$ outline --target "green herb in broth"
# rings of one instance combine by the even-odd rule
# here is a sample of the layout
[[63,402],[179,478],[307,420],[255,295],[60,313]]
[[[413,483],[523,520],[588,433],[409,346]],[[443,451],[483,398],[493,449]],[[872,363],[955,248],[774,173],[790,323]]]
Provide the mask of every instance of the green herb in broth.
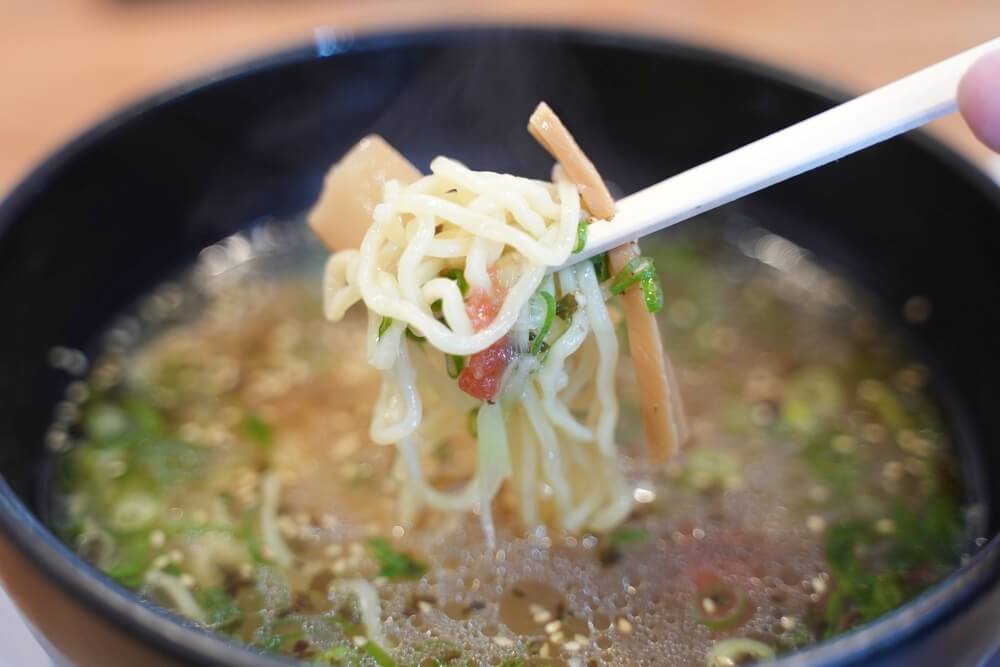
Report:
[[[289,655],[311,665],[567,664],[571,658],[614,665],[651,664],[701,665],[735,655],[750,660],[799,649],[889,612],[946,574],[956,561],[962,524],[946,430],[926,389],[927,369],[915,363],[849,291],[826,302],[814,295],[835,293],[812,283],[807,300],[795,278],[743,255],[716,235],[700,231],[644,248],[670,293],[658,317],[680,379],[694,437],[678,458],[653,470],[644,461],[630,364],[619,364],[621,411],[618,440],[633,456],[636,508],[625,524],[604,536],[524,532],[503,509],[515,499],[509,488],[496,500],[497,550],[485,550],[474,517],[436,513],[418,521],[396,505],[392,457],[366,437],[378,382],[358,352],[366,325],[359,319],[328,326],[317,306],[316,275],[271,271],[264,259],[258,277],[214,289],[194,315],[151,326],[136,349],[112,355],[121,371],[111,384],[92,378],[76,424],[62,424],[72,443],[56,465],[54,513],[58,532],[82,555],[122,584],[177,610],[194,610],[200,623],[263,651]],[[473,411],[454,439],[434,443],[419,457],[430,484],[443,493],[460,489],[476,465]],[[359,581],[370,587],[378,607],[379,627],[369,627],[364,594],[344,592]],[[546,322],[558,331],[576,304],[564,300],[546,305]],[[654,638],[673,636],[669,663]],[[276,503],[268,504],[267,482],[278,489]],[[302,250],[292,250],[293,263],[307,264]],[[830,276],[809,265],[816,281]]]
[[380,567],[378,575],[393,580],[419,579],[427,570],[426,566],[420,563],[410,556],[397,550],[386,540],[382,538],[372,538],[368,542]]
[[240,422],[240,429],[241,433],[250,439],[258,446],[264,449],[270,448],[273,443],[273,429],[262,419],[257,415],[249,414]]

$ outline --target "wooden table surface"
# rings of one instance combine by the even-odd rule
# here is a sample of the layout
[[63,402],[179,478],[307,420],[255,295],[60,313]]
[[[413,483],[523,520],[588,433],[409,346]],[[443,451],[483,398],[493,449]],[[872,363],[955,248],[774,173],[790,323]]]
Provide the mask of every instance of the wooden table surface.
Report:
[[[854,91],[866,90],[1000,33],[1000,0],[493,0],[169,0],[0,0],[0,193],[7,189],[45,154],[116,107],[167,85],[255,54],[309,39],[318,25],[360,31],[389,27],[442,23],[499,22],[562,23],[668,35],[720,47],[812,76]],[[976,159],[986,160],[989,151],[978,145],[957,117],[936,123],[934,131]]]

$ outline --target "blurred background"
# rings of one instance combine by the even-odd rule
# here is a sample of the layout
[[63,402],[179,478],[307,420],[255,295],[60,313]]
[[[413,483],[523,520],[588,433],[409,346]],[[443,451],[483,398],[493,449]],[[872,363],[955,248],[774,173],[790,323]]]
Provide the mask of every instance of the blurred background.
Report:
[[[1000,0],[568,0],[0,0],[0,193],[6,192],[37,162],[68,139],[117,108],[160,89],[258,54],[314,39],[317,30],[343,34],[440,23],[508,23],[563,24],[669,36],[739,53],[837,86],[851,93],[864,91],[997,35],[1000,18]],[[0,642],[0,667],[48,665],[0,590],[0,623],[5,641]],[[977,143],[957,117],[935,123],[931,131],[984,167],[999,173],[997,158]]]
[[[6,191],[39,159],[76,133],[119,106],[166,86],[257,54],[310,39],[317,28],[360,31],[449,22],[560,23],[656,34],[717,46],[823,80],[853,92],[863,91],[996,35],[1000,20],[1000,1],[994,0],[687,0],[0,0],[0,192]],[[932,131],[984,164],[989,158],[956,117],[937,124]]]

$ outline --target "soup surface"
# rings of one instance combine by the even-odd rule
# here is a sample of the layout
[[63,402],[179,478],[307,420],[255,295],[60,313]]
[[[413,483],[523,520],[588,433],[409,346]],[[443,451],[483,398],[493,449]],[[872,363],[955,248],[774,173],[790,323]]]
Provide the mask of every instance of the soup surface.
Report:
[[[611,534],[563,534],[517,525],[506,490],[494,502],[499,545],[487,550],[476,516],[424,513],[407,522],[392,470],[395,449],[372,444],[367,435],[379,377],[366,363],[363,312],[336,326],[323,320],[319,289],[323,252],[304,240],[301,225],[266,225],[207,249],[182,279],[160,286],[106,332],[101,354],[87,367],[79,353],[56,348],[52,363],[82,375],[58,407],[48,442],[57,453],[51,515],[58,531],[80,554],[114,579],[207,627],[258,648],[322,665],[730,665],[789,652],[863,624],[902,604],[951,570],[968,538],[960,507],[961,487],[942,418],[927,391],[929,371],[884,327],[851,287],[810,260],[802,249],[762,229],[700,223],[672,231],[643,246],[656,260],[667,296],[660,324],[679,376],[693,437],[680,455],[659,468],[646,463],[631,364],[619,363],[619,443],[627,455],[637,509]],[[438,443],[423,461],[427,477],[439,489],[454,488],[473,475],[476,451],[471,437]],[[906,306],[908,319],[926,318],[928,305],[916,298]]]

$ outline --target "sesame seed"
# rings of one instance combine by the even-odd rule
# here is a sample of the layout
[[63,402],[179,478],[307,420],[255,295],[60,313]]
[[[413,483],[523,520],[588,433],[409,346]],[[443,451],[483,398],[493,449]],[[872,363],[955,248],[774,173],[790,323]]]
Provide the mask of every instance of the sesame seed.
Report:
[[581,645],[588,644],[590,642],[589,638],[582,634],[576,633],[574,636],[574,641]]
[[398,538],[402,538],[405,533],[405,529],[401,525],[397,525],[392,528],[391,532],[393,537]]
[[510,638],[503,636],[497,636],[493,638],[493,642],[498,646],[503,647],[511,647],[515,644]]
[[189,589],[194,587],[197,583],[195,579],[191,574],[187,573],[180,574],[179,581],[184,587]]
[[558,631],[561,627],[561,623],[559,620],[555,620],[548,623],[544,626],[544,629],[547,634],[552,634]]
[[161,570],[165,568],[170,564],[170,560],[169,556],[165,555],[160,555],[155,558],[152,562],[152,567],[157,570]]
[[632,624],[626,619],[622,617],[618,619],[616,624],[619,631],[624,634],[628,634],[632,632]]
[[552,618],[552,614],[546,610],[543,610],[533,615],[533,620],[535,623],[542,624],[548,623]]
[[701,605],[706,614],[713,614],[717,610],[717,606],[711,598],[706,597],[701,600]]
[[695,539],[700,540],[704,539],[706,534],[702,528],[694,528],[692,531],[692,535]]
[[782,627],[786,630],[791,630],[795,628],[797,624],[796,619],[788,616],[782,616],[780,619],[780,623]]
[[821,595],[827,590],[827,586],[825,580],[818,576],[811,579],[811,584],[813,588],[816,593]]
[[364,646],[367,642],[367,638],[362,635],[355,635],[352,639],[352,641],[356,647],[360,647]]
[[151,532],[149,538],[150,544],[155,548],[161,548],[165,543],[165,533],[161,530],[158,529]]
[[646,488],[638,487],[633,492],[633,497],[635,501],[642,504],[651,503],[656,499],[656,495],[655,491]]
[[429,602],[421,600],[422,601],[418,601],[418,609],[423,613],[431,612],[432,606]]
[[539,656],[543,658],[548,658],[550,655],[550,646],[546,641],[542,646],[539,652]]
[[810,515],[806,521],[807,528],[814,533],[821,533],[825,528],[825,521],[822,516],[814,515]]
[[574,641],[570,641],[564,644],[565,650],[569,652],[575,652],[579,650],[581,645]]
[[551,634],[549,638],[552,642],[556,643],[560,643],[564,640],[565,636],[563,632],[559,631]]

